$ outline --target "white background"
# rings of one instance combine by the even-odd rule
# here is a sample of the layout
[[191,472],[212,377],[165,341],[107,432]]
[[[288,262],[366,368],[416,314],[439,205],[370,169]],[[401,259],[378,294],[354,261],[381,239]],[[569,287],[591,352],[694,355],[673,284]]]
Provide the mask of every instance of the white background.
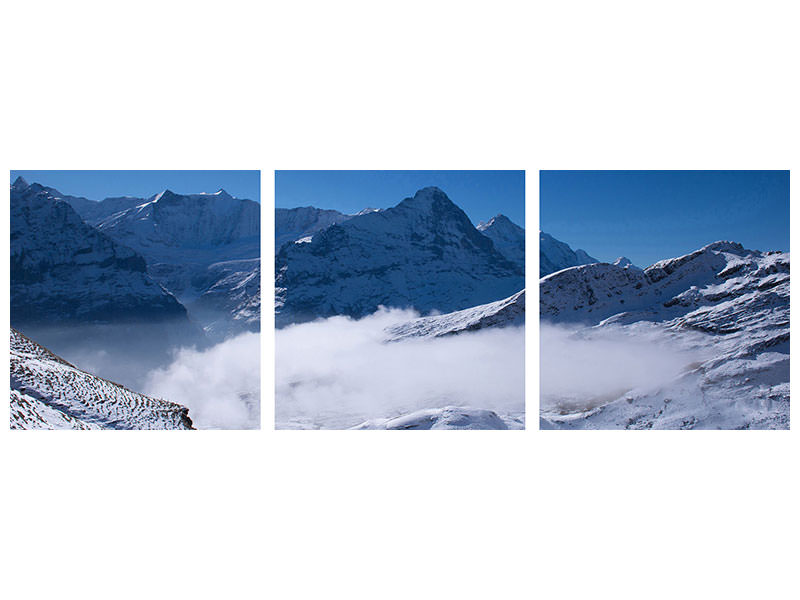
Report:
[[[537,267],[538,168],[791,169],[798,163],[797,18],[792,2],[369,2],[26,2],[5,3],[2,9],[2,169],[261,169],[266,307],[271,274],[273,169],[527,169],[529,287],[535,290]],[[404,433],[272,432],[273,338],[265,315],[262,356],[264,430],[257,432],[11,433],[0,427],[2,516],[0,572],[4,598],[532,598],[798,598],[798,432],[537,432],[537,296],[532,293],[527,354],[529,432]],[[3,244],[2,277],[7,282],[8,246]],[[8,240],[7,211],[0,238]]]

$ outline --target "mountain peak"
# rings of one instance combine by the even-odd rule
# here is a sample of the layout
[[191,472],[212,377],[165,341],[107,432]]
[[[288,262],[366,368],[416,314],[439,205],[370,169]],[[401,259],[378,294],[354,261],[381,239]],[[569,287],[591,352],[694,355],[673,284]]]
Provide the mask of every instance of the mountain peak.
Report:
[[232,199],[233,197],[226,191],[222,188],[220,188],[216,191],[212,195],[219,197],[228,199]]
[[447,195],[447,194],[438,187],[433,186],[423,188],[417,191],[413,197],[405,199],[394,208],[405,209],[409,209],[415,212],[419,212],[428,213],[432,211],[443,213],[454,213],[463,214],[463,212]]
[[21,191],[29,187],[28,183],[22,176],[18,176],[12,185],[11,188],[17,191]]
[[176,195],[175,193],[168,189],[166,189],[156,195],[153,199],[153,201],[157,202],[163,198],[168,198]]
[[629,269],[627,268],[634,269],[640,269],[634,265],[628,258],[624,256],[619,256],[612,264],[615,266],[622,268]]
[[480,222],[476,228],[480,231],[484,232],[490,228],[494,227],[498,227],[502,229],[513,228],[522,229],[501,212],[487,221],[487,222]]

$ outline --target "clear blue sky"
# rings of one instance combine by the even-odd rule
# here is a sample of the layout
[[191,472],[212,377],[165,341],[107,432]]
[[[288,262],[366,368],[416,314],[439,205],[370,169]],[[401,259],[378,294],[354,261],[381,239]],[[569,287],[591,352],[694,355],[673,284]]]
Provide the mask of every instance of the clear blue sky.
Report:
[[287,208],[306,206],[337,210],[346,214],[353,214],[365,208],[388,208],[396,205],[423,187],[436,186],[442,189],[454,203],[464,210],[475,225],[501,213],[520,226],[524,227],[525,171],[276,171],[275,191],[276,207]]
[[718,240],[736,241],[753,250],[789,250],[789,171],[540,171],[540,229],[575,248],[581,248],[600,261],[612,261],[623,254],[639,267],[646,267],[658,260],[682,255]]
[[215,171],[207,170],[187,171],[155,170],[151,171],[141,170],[104,170],[90,171],[80,170],[66,171],[60,170],[44,171],[19,170],[11,172],[11,182],[21,175],[29,183],[37,183],[54,188],[64,194],[85,197],[92,200],[101,200],[107,197],[120,196],[149,197],[162,191],[167,188],[176,193],[212,193],[222,188],[234,197],[260,201],[260,190],[259,171]]

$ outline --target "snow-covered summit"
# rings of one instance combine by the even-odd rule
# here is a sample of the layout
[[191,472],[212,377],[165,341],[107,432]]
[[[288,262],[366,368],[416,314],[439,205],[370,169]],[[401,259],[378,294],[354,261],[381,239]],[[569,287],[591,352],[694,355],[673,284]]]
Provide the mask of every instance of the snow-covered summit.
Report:
[[612,264],[615,266],[622,268],[629,268],[633,269],[642,270],[635,265],[626,257],[620,255]]
[[512,222],[509,218],[502,214],[498,214],[485,223],[479,223],[477,229],[492,240],[496,249],[509,259],[519,265],[524,269],[525,261],[525,230],[521,227]]

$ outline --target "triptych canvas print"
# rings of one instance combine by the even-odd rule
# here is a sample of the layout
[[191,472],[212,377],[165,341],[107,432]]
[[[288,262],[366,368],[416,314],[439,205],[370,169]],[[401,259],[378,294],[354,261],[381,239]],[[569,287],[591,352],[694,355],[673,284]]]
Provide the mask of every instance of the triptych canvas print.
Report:
[[[10,428],[16,429],[329,429],[344,430],[789,429],[789,171],[11,171],[10,182]],[[526,385],[526,267],[537,263],[526,249],[526,187],[528,199],[539,196],[538,290],[533,292],[534,317],[527,322],[537,336],[539,388]],[[261,322],[275,337],[274,364],[261,365]],[[261,207],[261,186],[274,187],[274,205]],[[262,389],[261,373],[274,371],[275,389]],[[274,213],[274,246],[270,230],[262,230],[262,218]],[[274,406],[274,423],[261,418],[266,405]],[[261,306],[262,284],[268,290],[266,307]]]

